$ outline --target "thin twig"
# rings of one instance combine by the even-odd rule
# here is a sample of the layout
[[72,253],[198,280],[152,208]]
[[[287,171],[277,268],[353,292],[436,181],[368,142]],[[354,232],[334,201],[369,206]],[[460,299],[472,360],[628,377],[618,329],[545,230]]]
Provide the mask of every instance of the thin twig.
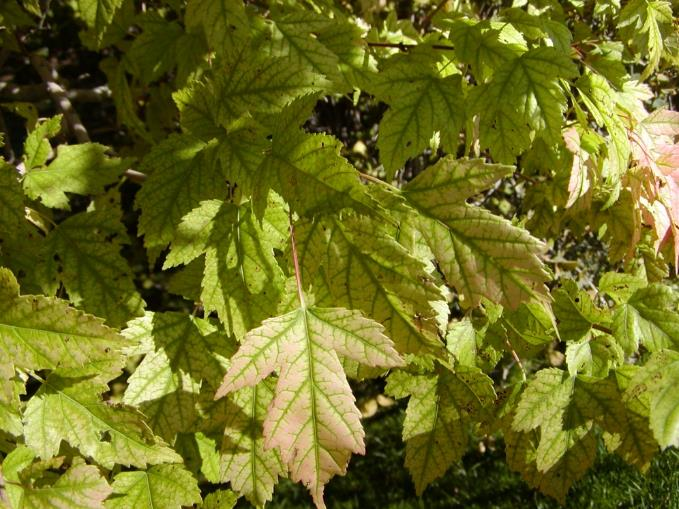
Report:
[[143,183],[147,179],[147,175],[141,172],[131,169],[127,169],[123,175],[131,181],[137,183]]
[[425,16],[422,21],[421,26],[422,29],[425,30],[429,27],[434,16],[446,5],[449,0],[441,0],[432,11]]
[[[367,46],[374,47],[393,48],[398,49],[402,51],[407,51],[420,45],[414,44],[399,42],[400,43],[378,42],[367,42]],[[434,45],[430,45],[431,48],[439,50],[454,50],[454,46],[450,45],[432,44]]]
[[[7,81],[0,81],[0,101],[38,102],[50,98],[48,92],[44,83],[42,84],[17,85]],[[65,91],[67,97],[71,102],[90,103],[97,103],[105,100],[111,98],[111,90],[106,84],[89,89],[74,89]]]
[[301,271],[299,265],[298,256],[294,233],[294,225],[293,220],[292,211],[290,208],[289,213],[289,218],[291,247],[291,251],[293,260],[297,290],[300,303],[302,308],[306,308],[303,290],[301,275]]
[[359,171],[358,173],[360,177],[366,180],[379,184],[398,190],[398,188],[397,188],[391,184],[378,178],[373,176]]
[[594,329],[607,334],[609,335],[613,335],[613,331],[609,328],[595,323],[591,325],[592,329]]

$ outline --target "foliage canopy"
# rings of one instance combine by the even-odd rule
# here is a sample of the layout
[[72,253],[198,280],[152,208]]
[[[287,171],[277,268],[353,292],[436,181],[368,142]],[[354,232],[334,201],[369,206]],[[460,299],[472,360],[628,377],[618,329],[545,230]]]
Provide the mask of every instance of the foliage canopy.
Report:
[[[366,379],[386,379],[385,394],[408,401],[403,428],[407,465],[418,494],[459,460],[477,436],[504,434],[508,464],[533,487],[563,502],[571,485],[594,463],[598,441],[644,472],[658,449],[679,445],[679,300],[675,276],[679,263],[679,113],[672,110],[679,46],[674,4],[663,0],[514,2],[503,9],[491,2],[423,2],[414,21],[400,18],[394,5],[379,10],[361,2],[199,0],[151,2],[141,11],[132,0],[76,0],[46,7],[36,0],[8,0],[0,6],[1,58],[35,68],[57,110],[43,119],[27,101],[5,101],[0,107],[25,120],[25,133],[6,136],[0,180],[0,506],[16,508],[232,507],[241,495],[257,507],[267,504],[280,477],[305,484],[318,507],[324,507],[323,488],[334,476],[345,473],[352,454],[365,454],[364,431],[351,384]],[[105,144],[94,142],[72,103],[78,100],[38,51],[49,43],[45,27],[65,18],[78,24],[80,44],[97,57],[98,72],[105,74],[119,133]],[[379,132],[319,128],[319,110],[338,102],[351,111],[380,110]],[[560,248],[584,238],[605,248],[605,267],[588,280]]]

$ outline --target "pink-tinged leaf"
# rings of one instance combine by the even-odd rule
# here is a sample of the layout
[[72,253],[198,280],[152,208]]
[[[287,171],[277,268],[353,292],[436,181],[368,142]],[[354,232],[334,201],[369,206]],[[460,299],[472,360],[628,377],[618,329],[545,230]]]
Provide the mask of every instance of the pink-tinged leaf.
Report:
[[564,131],[563,136],[567,148],[573,155],[573,159],[570,177],[568,187],[569,196],[566,204],[566,208],[571,207],[577,199],[584,195],[590,189],[590,181],[588,177],[588,163],[590,163],[589,155],[582,150],[579,132],[574,128],[570,128]]
[[368,366],[392,367],[404,364],[389,339],[382,334],[382,326],[354,311],[338,308],[309,308],[303,307],[287,314],[264,321],[262,326],[245,335],[241,348],[235,355],[216,397],[220,397],[239,388],[256,383],[275,369],[279,375],[274,397],[264,420],[265,448],[277,447],[293,481],[305,483],[318,507],[324,507],[323,492],[325,484],[336,474],[344,474],[352,453],[364,453],[364,432],[360,422],[361,416],[337,354],[341,354]]

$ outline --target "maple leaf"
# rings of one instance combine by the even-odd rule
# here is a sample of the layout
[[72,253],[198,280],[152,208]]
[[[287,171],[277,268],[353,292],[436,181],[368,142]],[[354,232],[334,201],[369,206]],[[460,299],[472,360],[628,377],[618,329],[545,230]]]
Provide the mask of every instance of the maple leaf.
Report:
[[378,322],[384,324],[386,333],[394,342],[400,352],[411,353],[434,352],[442,347],[438,336],[439,330],[434,303],[443,300],[443,295],[425,269],[424,263],[410,255],[407,250],[385,232],[379,229],[379,225],[367,218],[345,215],[342,219],[329,217],[302,224],[296,227],[298,241],[303,248],[300,261],[305,280],[312,281],[322,266],[322,283],[327,289],[331,304],[361,310]]
[[114,330],[104,325],[102,320],[74,309],[61,299],[29,295],[19,296],[19,286],[10,271],[0,267],[0,350],[16,367],[31,370],[66,368],[81,368],[87,364],[99,361],[110,361],[117,362],[122,360],[120,350],[130,344]]
[[381,161],[385,168],[387,180],[391,180],[398,169],[402,167],[408,158],[418,155],[427,147],[434,133],[439,132],[442,147],[449,152],[455,152],[459,143],[459,133],[464,121],[464,106],[461,79],[459,75],[449,75],[455,71],[450,64],[438,69],[439,59],[430,52],[414,51],[406,55],[398,55],[387,61],[384,68],[368,87],[376,96],[390,105],[380,124],[378,146]]
[[247,43],[250,35],[249,30],[249,21],[242,2],[235,0],[192,0],[187,3],[185,18],[186,26],[191,29],[203,28],[209,46],[222,54],[228,54],[232,51],[236,51]]
[[205,437],[199,438],[199,447],[203,461],[202,472],[213,483],[229,482],[234,490],[245,497],[256,507],[262,507],[272,498],[273,490],[279,476],[285,475],[286,469],[276,448],[265,448],[262,425],[274,395],[275,380],[268,378],[251,387],[245,387],[228,395],[224,402],[211,412],[210,420],[223,426],[223,435],[216,451],[214,441]]
[[36,479],[24,479],[23,472],[33,465],[34,455],[30,449],[20,444],[6,456],[2,464],[2,469],[4,480],[9,482],[2,487],[14,509],[46,509],[66,507],[74,509],[104,509],[104,501],[111,492],[111,488],[95,466],[76,463],[50,483],[46,483],[47,477]]
[[[131,407],[106,404],[99,395],[109,390],[106,384],[86,379],[67,379],[52,373],[28,403],[24,415],[24,432],[27,445],[37,452],[41,458],[50,458],[58,453],[61,439],[80,450],[83,455],[91,457],[103,466],[110,469],[114,464],[131,465],[143,468],[148,464],[182,461],[177,453],[155,438],[144,422],[140,413]],[[102,434],[109,438],[104,440]]]
[[468,429],[474,417],[478,415],[483,408],[495,400],[495,393],[490,379],[477,368],[457,366],[454,371],[439,365],[433,373],[422,375],[410,375],[404,372],[397,372],[390,375],[386,391],[398,398],[410,395],[403,428],[403,439],[406,443],[406,458],[405,463],[414,481],[417,494],[420,495],[431,482],[445,473],[452,464],[463,456],[468,446]]
[[338,353],[365,365],[388,367],[401,365],[402,361],[377,323],[362,316],[359,312],[338,308],[319,308],[303,306],[286,314],[264,321],[262,326],[249,332],[245,337],[241,347],[231,360],[231,365],[217,394],[217,398],[246,386],[256,384],[274,370],[280,371],[274,397],[264,421],[265,446],[279,448],[283,462],[287,465],[293,480],[303,482],[309,489],[317,506],[324,507],[323,496],[324,486],[332,476],[344,473],[352,452],[364,454],[363,430],[360,423],[360,414],[338,358]]
[[495,159],[500,162],[513,163],[516,157],[531,145],[531,133],[537,133],[549,142],[556,142],[560,135],[566,103],[565,97],[558,80],[572,78],[578,75],[576,68],[569,57],[550,47],[542,47],[529,50],[517,57],[508,61],[496,71],[490,81],[474,88],[470,94],[471,111],[480,116],[479,136],[482,146],[489,147]]
[[458,160],[447,155],[403,187],[402,192],[409,205],[419,213],[410,220],[415,222],[449,283],[454,286],[475,306],[483,297],[511,308],[517,307],[522,301],[532,298],[545,298],[547,293],[543,283],[548,277],[538,256],[544,248],[541,242],[502,218],[480,208],[467,205],[464,200],[513,170],[510,166],[488,164],[481,160]]
[[112,21],[117,11],[125,0],[78,0],[78,6],[81,16],[88,26],[96,36],[96,42],[101,43],[105,34],[105,30]]
[[190,432],[197,426],[202,407],[208,406],[205,397],[201,398],[201,389],[214,391],[216,382],[225,374],[219,358],[229,357],[234,348],[224,335],[207,321],[178,313],[149,313],[145,317],[132,321],[122,334],[142,345],[147,344],[146,348],[137,348],[132,352],[137,354],[143,351],[146,355],[129,378],[123,399],[124,403],[139,408],[147,417],[146,421],[157,434],[169,442],[173,441],[177,432]]
[[161,507],[165,509],[178,509],[182,507],[200,503],[201,499],[200,492],[196,479],[185,469],[179,465],[155,465],[144,471],[121,472],[115,476],[112,486],[112,494],[105,504],[106,509],[126,509],[132,507],[136,509],[153,509]]
[[58,149],[57,156],[48,166],[35,168],[27,172],[23,180],[23,186],[26,193],[30,198],[39,199],[45,206],[54,208],[69,209],[69,202],[65,192],[83,195],[102,193],[105,186],[117,180],[124,170],[129,167],[131,160],[107,157],[105,153],[109,148],[95,143],[87,143],[79,145],[63,145]]
[[256,220],[250,202],[240,205],[214,200],[203,202],[184,217],[177,230],[165,263],[165,268],[188,263],[205,253],[205,263],[201,297],[203,304],[208,311],[216,311],[229,332],[241,337],[250,329],[274,314],[282,288],[284,276],[274,256],[274,249],[281,249],[287,237],[288,219],[280,199],[271,194],[261,222]]
[[119,219],[120,211],[115,208],[102,208],[73,215],[51,230],[45,239],[43,249],[44,262],[40,271],[43,288],[50,293],[56,293],[60,281],[68,293],[69,300],[75,305],[104,318],[113,326],[121,326],[131,318],[142,314],[145,303],[135,288],[132,271],[127,262],[120,254],[122,246],[129,243],[125,229]]

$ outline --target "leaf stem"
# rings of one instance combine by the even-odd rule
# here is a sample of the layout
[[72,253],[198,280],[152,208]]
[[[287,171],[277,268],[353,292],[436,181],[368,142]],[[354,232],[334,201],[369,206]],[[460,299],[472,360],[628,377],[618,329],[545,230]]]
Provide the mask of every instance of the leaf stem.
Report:
[[613,331],[609,328],[595,323],[593,323],[591,327],[594,329],[612,336],[613,335]]
[[299,300],[302,308],[306,308],[301,275],[301,271],[299,265],[298,254],[295,239],[293,218],[291,209],[289,209],[289,223],[291,247],[291,251],[293,260],[296,284]]
[[509,348],[513,358],[516,363],[520,369],[522,376],[523,381],[525,382],[527,381],[527,377],[525,369],[518,355],[508,337],[504,340],[506,344]]
[[393,189],[398,190],[398,188],[378,178],[368,174],[359,171],[359,176],[364,179],[369,181],[387,186]]

